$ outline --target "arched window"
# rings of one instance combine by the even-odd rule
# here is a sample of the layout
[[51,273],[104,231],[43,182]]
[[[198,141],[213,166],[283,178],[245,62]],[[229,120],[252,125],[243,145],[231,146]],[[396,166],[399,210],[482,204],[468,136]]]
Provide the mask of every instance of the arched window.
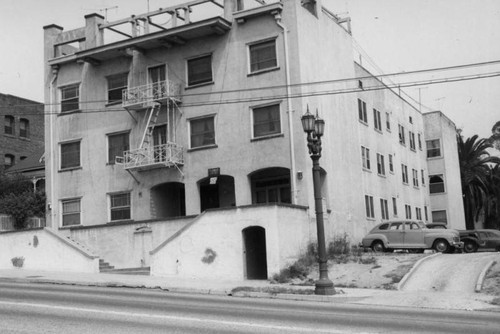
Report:
[[445,191],[443,176],[441,175],[433,175],[429,177],[430,193],[444,193]]
[[5,134],[14,135],[15,133],[14,128],[15,130],[15,120],[13,116],[7,115],[6,117],[5,115],[4,132]]
[[19,136],[24,138],[28,138],[29,136],[29,120],[25,119],[20,119],[20,123]]

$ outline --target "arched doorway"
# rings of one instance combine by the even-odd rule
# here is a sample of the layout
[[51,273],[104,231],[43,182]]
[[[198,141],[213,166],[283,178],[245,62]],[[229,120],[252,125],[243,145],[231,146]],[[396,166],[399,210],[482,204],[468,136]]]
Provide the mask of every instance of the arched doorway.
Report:
[[285,168],[275,167],[273,168],[268,168],[257,171],[250,174],[250,179],[252,190],[252,204],[271,203],[291,203],[290,169]]
[[207,177],[199,181],[200,205],[200,211],[202,212],[211,208],[218,208],[235,206],[235,194],[234,179],[232,176],[224,175],[219,175],[221,176],[211,178]]
[[242,230],[243,235],[245,260],[246,276],[247,279],[267,279],[267,263],[266,240],[265,229],[259,226],[250,226]]
[[182,216],[186,216],[185,203],[185,189],[183,183],[175,182],[171,182],[167,183],[163,183],[151,188],[152,216],[158,218],[165,218]]

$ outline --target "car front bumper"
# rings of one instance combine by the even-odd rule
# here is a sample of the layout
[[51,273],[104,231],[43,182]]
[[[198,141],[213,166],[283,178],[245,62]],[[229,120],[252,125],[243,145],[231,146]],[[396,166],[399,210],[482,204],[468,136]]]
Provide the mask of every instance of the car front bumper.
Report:
[[464,242],[460,242],[462,241],[456,242],[455,241],[451,243],[451,246],[455,248],[456,249],[463,249],[464,247]]

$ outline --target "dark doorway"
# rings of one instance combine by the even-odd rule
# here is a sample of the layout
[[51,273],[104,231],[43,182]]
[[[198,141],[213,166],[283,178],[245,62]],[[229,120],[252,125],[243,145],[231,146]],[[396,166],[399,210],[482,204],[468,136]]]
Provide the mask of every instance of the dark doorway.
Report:
[[267,279],[267,263],[266,242],[265,229],[258,226],[251,226],[253,227],[248,227],[243,230],[244,249],[246,265],[246,279]]
[[151,202],[152,216],[158,218],[165,218],[182,216],[186,216],[185,205],[185,189],[183,183],[173,182],[157,185],[151,189]]
[[267,168],[255,172],[250,175],[250,178],[252,190],[252,204],[278,203],[291,203],[290,171],[286,168]]
[[235,198],[234,177],[226,175],[221,175],[215,178],[206,178],[200,181],[199,180],[200,202],[200,211],[202,212],[208,209],[235,206]]

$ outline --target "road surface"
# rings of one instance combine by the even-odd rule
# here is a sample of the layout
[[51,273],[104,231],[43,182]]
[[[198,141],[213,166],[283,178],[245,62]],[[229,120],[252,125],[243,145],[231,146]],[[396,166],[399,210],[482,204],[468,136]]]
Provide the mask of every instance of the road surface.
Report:
[[157,290],[87,287],[20,283],[8,281],[0,281],[0,333],[201,333],[399,333],[403,332],[420,333],[497,333],[500,326],[500,313],[431,310],[358,305],[274,300],[202,295],[178,294]]

